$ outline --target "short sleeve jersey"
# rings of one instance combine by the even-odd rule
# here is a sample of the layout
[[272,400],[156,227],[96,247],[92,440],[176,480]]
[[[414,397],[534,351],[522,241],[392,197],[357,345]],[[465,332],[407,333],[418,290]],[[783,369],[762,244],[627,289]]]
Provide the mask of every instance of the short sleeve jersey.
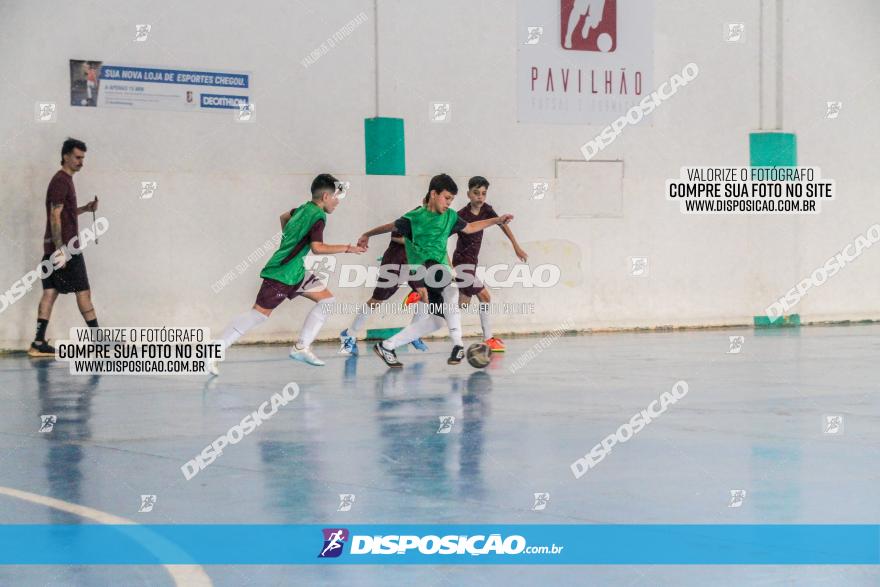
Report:
[[[470,234],[459,233],[457,242],[453,257],[453,265],[466,264],[476,265],[478,262],[478,257],[481,247],[484,230]],[[469,223],[498,217],[498,215],[490,205],[484,203],[477,214],[473,213],[469,204],[458,211],[458,215],[463,220]]]
[[76,191],[71,175],[60,169],[52,178],[48,186],[45,204],[47,215],[44,237],[44,254],[52,254],[56,248],[52,240],[51,225],[51,210],[53,205],[63,205],[61,216],[61,235],[63,244],[67,244],[71,239],[78,235],[78,220]]
[[408,263],[415,265],[423,264],[428,261],[448,265],[447,258],[447,239],[453,234],[458,233],[467,226],[467,222],[463,221],[454,210],[448,209],[442,214],[430,210],[423,206],[409,212],[395,222],[395,228],[404,238]]

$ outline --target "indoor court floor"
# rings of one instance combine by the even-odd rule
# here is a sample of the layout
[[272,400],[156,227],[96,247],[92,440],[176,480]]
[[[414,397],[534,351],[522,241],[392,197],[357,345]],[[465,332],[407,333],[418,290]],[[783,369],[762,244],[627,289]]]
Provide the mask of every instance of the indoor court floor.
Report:
[[[310,367],[288,360],[286,346],[233,346],[216,379],[193,376],[71,376],[65,363],[13,355],[0,358],[0,478],[0,520],[4,524],[73,524],[98,522],[76,512],[79,506],[142,524],[334,524],[455,523],[521,524],[875,524],[880,522],[877,458],[880,435],[876,358],[880,349],[880,324],[754,330],[745,328],[562,336],[542,348],[539,336],[507,338],[507,351],[483,370],[446,364],[448,340],[429,340],[429,352],[401,351],[402,371],[388,370],[363,341],[358,358],[340,356],[329,343],[315,347],[326,367]],[[389,566],[333,566],[204,566],[212,584],[488,585],[573,584],[596,585],[880,585],[880,568],[865,566],[583,566],[578,574],[562,566]],[[187,482],[180,467],[289,382],[298,383],[300,395]],[[688,395],[576,480],[569,465],[681,379],[688,383]],[[1,566],[0,585],[117,585],[121,567]],[[125,584],[174,584],[166,568],[125,566]],[[42,414],[58,416],[52,432],[39,432]],[[537,355],[512,374],[511,365],[532,348]],[[144,494],[157,496],[151,512],[138,512]],[[729,336],[744,336],[740,353],[730,353]],[[746,491],[739,507],[730,507],[732,490]],[[39,502],[42,495],[70,505],[61,509]],[[535,507],[534,493],[550,493],[543,509]],[[841,416],[836,432],[826,431],[827,418]],[[353,494],[348,511],[341,511],[340,494]]]

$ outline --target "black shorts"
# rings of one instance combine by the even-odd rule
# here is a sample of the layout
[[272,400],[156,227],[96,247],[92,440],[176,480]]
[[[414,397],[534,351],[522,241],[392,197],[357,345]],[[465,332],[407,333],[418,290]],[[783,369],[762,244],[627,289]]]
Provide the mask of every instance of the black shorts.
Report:
[[[425,287],[428,295],[429,313],[441,317],[446,318],[442,310],[444,302],[443,291],[448,287],[455,287],[455,280],[451,270],[445,265],[429,260],[424,263],[424,264],[432,278],[418,282],[414,282],[420,287]],[[446,283],[446,286],[432,285],[440,283]],[[454,303],[458,302],[457,295]],[[431,268],[436,266],[440,266],[436,269]]]
[[[61,294],[74,293],[89,290],[90,287],[85,262],[82,253],[72,256],[62,269],[56,269],[48,276],[42,279],[43,289],[55,289]],[[47,254],[43,256],[42,261],[50,260],[52,254]]]
[[[380,285],[382,284],[377,284],[372,293],[371,298],[381,302],[386,301],[392,297],[398,290],[400,286],[399,283],[400,268],[398,268],[394,275],[398,278],[393,284]],[[424,283],[420,281],[412,281],[412,280],[407,283],[411,289],[415,290],[419,287],[424,287]]]
[[456,278],[457,286],[461,294],[471,297],[479,294],[485,287],[481,280],[475,275],[475,264],[465,264],[465,268],[460,264],[455,266],[456,271],[461,275],[466,275],[471,284],[467,286],[463,285],[464,281],[460,276]]

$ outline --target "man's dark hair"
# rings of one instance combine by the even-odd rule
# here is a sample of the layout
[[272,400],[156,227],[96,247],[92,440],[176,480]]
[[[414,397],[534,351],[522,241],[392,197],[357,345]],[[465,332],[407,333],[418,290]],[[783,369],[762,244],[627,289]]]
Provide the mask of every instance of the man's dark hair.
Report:
[[325,191],[329,191],[334,194],[336,190],[336,183],[338,180],[333,175],[324,173],[316,176],[311,185],[311,193],[313,199],[318,199]]
[[429,184],[428,192],[423,202],[427,203],[429,197],[432,190],[439,194],[444,191],[447,191],[454,195],[456,195],[458,191],[457,185],[451,177],[445,173],[433,176]]
[[87,148],[85,143],[79,140],[72,138],[68,138],[63,142],[61,153],[62,157],[61,164],[63,165],[64,161],[62,160],[65,154],[72,153],[74,149],[78,149],[86,153]]
[[490,185],[487,179],[481,176],[475,176],[470,179],[468,185],[469,190],[476,188],[484,187],[488,189],[489,185]]

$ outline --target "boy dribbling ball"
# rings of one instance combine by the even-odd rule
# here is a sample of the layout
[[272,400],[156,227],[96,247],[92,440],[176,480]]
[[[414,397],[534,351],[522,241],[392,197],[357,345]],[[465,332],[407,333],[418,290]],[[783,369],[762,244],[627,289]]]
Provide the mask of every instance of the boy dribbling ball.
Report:
[[417,314],[412,323],[397,334],[375,345],[373,350],[389,367],[402,368],[394,349],[433,332],[447,325],[453,344],[453,348],[447,363],[458,364],[464,359],[458,289],[448,263],[447,240],[453,234],[473,234],[491,226],[510,222],[514,217],[508,214],[468,223],[461,219],[450,206],[458,189],[453,179],[444,173],[431,178],[424,205],[409,212],[393,223],[393,227],[403,236],[409,265],[423,266],[426,276],[418,288],[423,297],[428,299],[428,311]]

